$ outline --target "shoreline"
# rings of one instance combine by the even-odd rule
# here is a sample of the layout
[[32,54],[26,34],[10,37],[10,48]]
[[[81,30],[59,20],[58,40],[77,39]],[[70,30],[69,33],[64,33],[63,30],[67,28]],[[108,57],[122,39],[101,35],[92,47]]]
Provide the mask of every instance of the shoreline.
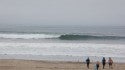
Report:
[[[93,70],[94,68],[94,64],[96,63],[91,63],[90,65],[90,69],[87,69],[86,64],[82,62],[75,62],[61,61],[53,61],[39,60],[29,60],[15,59],[0,59],[0,69],[3,70],[9,70],[7,69],[12,70]],[[113,69],[110,70],[124,70],[125,68],[125,63],[114,63],[113,65]],[[105,69],[102,69],[102,65],[100,62],[100,65],[99,70],[109,70],[108,65],[107,63]]]
[[[64,61],[69,62],[85,62],[86,58],[88,58],[89,57],[91,62],[93,63],[97,61],[100,61],[101,62],[103,56],[76,56],[62,55],[37,55],[23,54],[0,54],[0,60],[3,59],[12,59],[19,60],[17,59],[21,60],[19,59],[24,60],[38,60],[42,61],[40,60],[47,61],[61,61],[66,62]],[[125,63],[125,57],[111,57],[113,60],[113,62],[118,63]],[[106,59],[107,62],[109,57],[105,57]]]

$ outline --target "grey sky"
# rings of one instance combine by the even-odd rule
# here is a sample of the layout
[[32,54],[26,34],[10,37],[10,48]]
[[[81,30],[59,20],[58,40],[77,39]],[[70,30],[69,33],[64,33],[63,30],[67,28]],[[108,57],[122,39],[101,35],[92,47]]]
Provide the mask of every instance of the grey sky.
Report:
[[0,0],[0,24],[17,24],[22,25],[20,24],[25,24],[27,25],[32,24],[36,25],[41,24],[45,25],[46,24],[59,24],[57,25],[68,24],[68,25],[72,24],[77,25],[75,24],[82,25],[125,25],[125,0]]

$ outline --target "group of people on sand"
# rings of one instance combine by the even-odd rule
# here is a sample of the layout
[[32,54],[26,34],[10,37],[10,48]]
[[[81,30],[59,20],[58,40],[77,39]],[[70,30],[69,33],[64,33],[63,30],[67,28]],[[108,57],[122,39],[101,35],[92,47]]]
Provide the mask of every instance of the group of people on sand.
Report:
[[[109,68],[112,68],[113,60],[112,61],[111,57],[109,57],[108,64],[109,64]],[[100,65],[99,61],[97,61],[94,67],[94,70],[98,70],[99,69],[99,65]],[[102,60],[103,69],[104,69],[106,64],[106,60],[104,56]],[[90,60],[89,57],[86,59],[87,67],[89,69]]]

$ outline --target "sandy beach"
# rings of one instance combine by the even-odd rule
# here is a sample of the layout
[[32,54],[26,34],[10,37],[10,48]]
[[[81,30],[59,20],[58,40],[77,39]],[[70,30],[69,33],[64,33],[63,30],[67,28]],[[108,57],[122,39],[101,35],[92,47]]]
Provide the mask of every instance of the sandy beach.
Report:
[[[99,65],[99,70],[121,70],[125,70],[125,8],[124,10],[125,4],[125,0],[0,0],[0,70],[96,70]],[[87,68],[86,59],[89,58],[90,60],[90,64],[89,69]],[[103,67],[102,62],[106,62],[106,64],[105,69],[103,69]],[[112,65],[111,69],[108,65]]]
[[[81,62],[70,62],[56,61],[48,61],[34,60],[19,60],[5,59],[0,59],[0,70],[94,70],[94,65],[92,62],[90,65],[90,69],[88,69],[86,68],[86,64]],[[125,70],[125,64],[123,63],[114,63],[113,65],[113,69],[109,69],[108,65],[107,63],[105,69],[102,69],[102,65],[100,63],[100,67],[99,70]]]

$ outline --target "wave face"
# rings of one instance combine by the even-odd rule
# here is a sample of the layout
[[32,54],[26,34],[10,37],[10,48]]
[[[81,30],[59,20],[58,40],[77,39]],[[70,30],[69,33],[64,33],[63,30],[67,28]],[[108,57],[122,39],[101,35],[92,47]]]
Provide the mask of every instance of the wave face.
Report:
[[63,40],[89,40],[96,39],[94,40],[101,39],[106,39],[110,40],[111,38],[111,40],[120,39],[125,39],[125,37],[119,36],[100,36],[86,35],[61,35],[59,38]]

